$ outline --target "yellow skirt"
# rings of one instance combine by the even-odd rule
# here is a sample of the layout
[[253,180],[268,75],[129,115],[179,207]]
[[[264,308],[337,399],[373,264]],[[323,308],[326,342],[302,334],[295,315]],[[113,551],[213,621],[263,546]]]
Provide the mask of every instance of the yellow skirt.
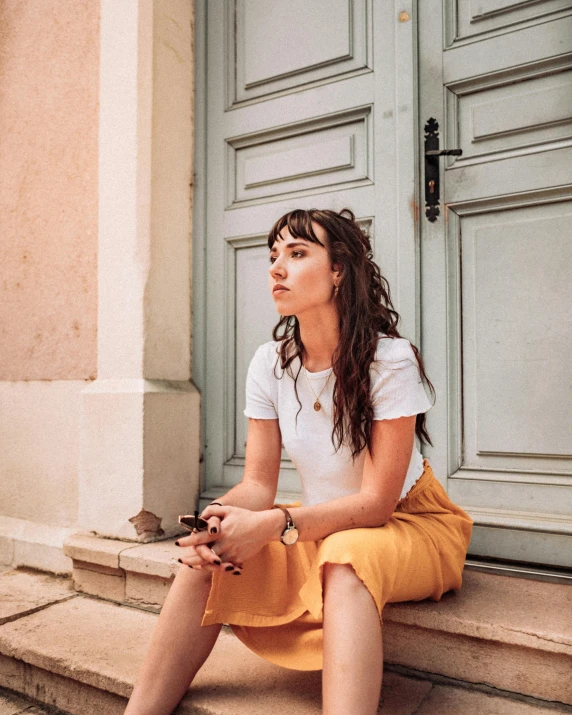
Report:
[[[389,602],[414,601],[429,598],[436,601],[447,591],[460,588],[465,559],[471,536],[473,522],[463,510],[451,502],[428,462],[424,459],[424,472],[403,500],[399,502],[391,518],[381,527],[352,529],[336,532],[319,541],[303,541],[287,547],[280,542],[269,542],[257,555],[245,562],[241,579],[234,579],[231,573],[214,574],[202,624],[227,623],[247,647],[263,658],[281,666],[298,670],[320,670],[323,666],[323,598],[322,567],[324,563],[350,564],[373,597],[381,618],[384,605]],[[283,506],[300,506],[300,502]]]

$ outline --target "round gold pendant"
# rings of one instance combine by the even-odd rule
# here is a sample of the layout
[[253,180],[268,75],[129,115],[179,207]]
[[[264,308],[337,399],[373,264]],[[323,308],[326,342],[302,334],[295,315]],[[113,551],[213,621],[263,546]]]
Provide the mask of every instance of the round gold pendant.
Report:
[[320,411],[321,409],[321,405],[318,400],[314,404],[314,410],[316,411]]

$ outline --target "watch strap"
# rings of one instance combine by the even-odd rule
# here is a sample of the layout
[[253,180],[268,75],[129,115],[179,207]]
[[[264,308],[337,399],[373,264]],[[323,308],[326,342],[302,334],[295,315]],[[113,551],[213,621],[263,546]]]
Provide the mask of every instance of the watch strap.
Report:
[[291,516],[289,511],[284,507],[280,505],[279,505],[274,504],[272,508],[278,508],[285,514],[286,520],[286,526],[284,531],[286,531],[286,529],[294,527],[294,523]]

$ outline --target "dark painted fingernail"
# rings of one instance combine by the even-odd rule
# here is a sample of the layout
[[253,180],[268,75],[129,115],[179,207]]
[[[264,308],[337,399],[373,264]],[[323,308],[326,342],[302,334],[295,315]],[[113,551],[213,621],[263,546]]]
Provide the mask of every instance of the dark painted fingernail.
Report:
[[213,562],[217,565],[221,565],[221,561],[217,559],[218,560],[216,560]]
[[176,546],[180,546],[179,542],[177,540],[175,543]]
[[181,559],[179,558],[176,560],[180,563],[183,563]]
[[241,575],[241,572],[239,571],[235,571],[233,575]]
[[188,565],[189,567],[189,568],[193,569],[193,566],[192,565]]
[[228,571],[233,571],[234,569],[234,567],[232,566],[227,566],[225,570]]
[[211,535],[212,534],[217,533],[217,531],[218,531],[216,527],[212,527],[210,530]]

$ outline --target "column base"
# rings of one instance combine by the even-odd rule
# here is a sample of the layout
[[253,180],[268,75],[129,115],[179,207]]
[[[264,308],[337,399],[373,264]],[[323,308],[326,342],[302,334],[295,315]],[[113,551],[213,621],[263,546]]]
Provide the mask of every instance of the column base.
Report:
[[137,379],[95,380],[82,393],[82,414],[78,525],[80,529],[103,537],[144,543],[168,538],[181,532],[177,516],[194,511],[199,492],[200,432],[200,393],[191,382]]

